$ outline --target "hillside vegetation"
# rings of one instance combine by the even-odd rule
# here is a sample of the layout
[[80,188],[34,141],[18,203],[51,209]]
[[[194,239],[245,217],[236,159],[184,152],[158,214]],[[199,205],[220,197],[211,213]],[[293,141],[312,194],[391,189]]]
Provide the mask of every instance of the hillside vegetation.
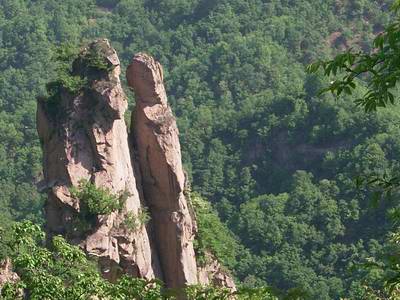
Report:
[[[371,204],[372,191],[358,188],[355,180],[359,175],[378,174],[394,174],[399,171],[400,143],[400,109],[396,107],[367,114],[353,104],[354,95],[335,99],[329,95],[318,95],[318,90],[325,85],[325,79],[316,75],[306,75],[305,65],[318,58],[327,58],[344,49],[354,47],[368,50],[374,35],[382,30],[390,17],[388,10],[389,0],[247,0],[64,0],[1,0],[0,9],[0,225],[6,229],[12,221],[29,220],[43,224],[42,206],[45,197],[37,192],[35,184],[41,179],[41,152],[35,124],[36,97],[46,94],[45,86],[55,75],[56,67],[52,62],[57,45],[67,43],[76,46],[98,37],[107,37],[116,49],[125,68],[134,53],[144,51],[154,55],[164,67],[169,100],[178,119],[184,163],[192,182],[192,189],[208,200],[231,231],[219,244],[212,226],[223,226],[212,217],[201,219],[205,227],[201,232],[213,246],[220,258],[245,287],[270,285],[283,295],[300,294],[306,299],[365,299],[365,282],[379,288],[382,273],[356,267],[371,257],[380,255],[384,250],[384,238],[391,224],[385,210],[394,203]],[[213,210],[207,206],[206,214]]]

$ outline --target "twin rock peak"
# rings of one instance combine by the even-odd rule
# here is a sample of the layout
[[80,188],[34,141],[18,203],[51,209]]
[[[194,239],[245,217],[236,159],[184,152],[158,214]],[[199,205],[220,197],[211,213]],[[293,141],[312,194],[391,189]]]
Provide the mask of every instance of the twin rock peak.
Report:
[[[126,71],[128,85],[135,92],[136,106],[132,115],[130,135],[124,119],[128,104],[120,80],[121,67],[117,54],[106,39],[93,41],[82,51],[95,51],[111,66],[106,70],[98,71],[89,83],[89,88],[76,95],[62,90],[55,111],[44,101],[38,101],[37,127],[43,150],[43,166],[44,180],[48,196],[45,207],[46,229],[49,236],[62,235],[73,244],[77,244],[89,255],[97,258],[104,277],[114,280],[123,274],[149,279],[157,278],[162,280],[168,288],[179,288],[194,284],[212,284],[235,289],[234,282],[215,259],[201,267],[197,264],[193,242],[196,237],[196,221],[188,199],[184,192],[185,176],[182,165],[178,130],[174,116],[168,103],[163,81],[163,67],[149,55],[141,53],[135,55]],[[83,204],[71,193],[71,189],[79,187],[82,180],[125,197],[122,208],[105,215],[96,215],[90,228],[82,229],[77,219]],[[151,217],[149,223],[128,231],[123,224],[129,216],[139,216],[146,207]],[[85,72],[78,58],[73,65],[77,72]]]

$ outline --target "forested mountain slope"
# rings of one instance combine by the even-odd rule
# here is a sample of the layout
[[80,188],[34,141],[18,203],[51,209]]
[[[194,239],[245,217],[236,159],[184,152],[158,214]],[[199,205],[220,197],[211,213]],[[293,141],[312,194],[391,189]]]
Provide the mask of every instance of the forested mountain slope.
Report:
[[251,0],[247,1],[231,0],[212,1],[204,0],[65,0],[0,0],[0,190],[1,222],[4,227],[12,220],[30,219],[41,223],[43,197],[36,192],[35,183],[41,179],[41,153],[35,125],[36,97],[45,93],[45,85],[54,75],[55,70],[51,60],[56,44],[67,42],[77,45],[97,37],[107,37],[119,54],[123,65],[127,66],[132,53],[143,51],[151,53],[164,65],[169,100],[178,119],[185,166],[192,181],[193,190],[209,199],[237,238],[238,242],[224,262],[245,285],[271,285],[285,293],[294,287],[302,290],[308,299],[335,299],[346,296],[356,299],[363,299],[363,279],[379,280],[380,275],[352,270],[354,264],[380,252],[384,235],[389,224],[383,207],[371,208],[369,191],[357,190],[353,179],[360,174],[397,172],[400,150],[399,109],[395,108],[368,115],[353,105],[350,96],[336,100],[328,96],[317,96],[318,89],[324,85],[321,78],[305,74],[305,65],[318,57],[327,57],[346,47],[369,48],[372,36],[382,30],[390,15],[386,10],[390,1],[335,0]]

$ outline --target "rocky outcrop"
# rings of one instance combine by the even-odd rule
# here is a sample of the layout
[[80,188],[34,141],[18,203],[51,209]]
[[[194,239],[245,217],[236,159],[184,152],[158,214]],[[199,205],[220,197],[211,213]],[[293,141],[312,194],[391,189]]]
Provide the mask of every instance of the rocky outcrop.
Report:
[[199,284],[204,285],[212,285],[227,288],[232,291],[236,291],[236,286],[232,278],[229,274],[218,261],[211,253],[206,253],[206,259],[205,257],[206,262],[204,266],[198,266],[198,276]]
[[[185,175],[182,167],[180,146],[176,121],[168,104],[163,81],[162,66],[147,54],[136,54],[127,70],[127,79],[136,96],[136,107],[132,117],[132,135],[128,138],[124,117],[127,107],[127,101],[120,82],[120,61],[107,40],[97,40],[84,49],[74,62],[69,81],[60,86],[59,82],[53,83],[56,91],[50,98],[38,101],[37,127],[43,150],[44,181],[40,185],[42,190],[47,191],[48,197],[45,207],[47,232],[49,236],[61,234],[71,242],[79,245],[90,255],[98,258],[103,275],[113,281],[124,272],[136,277],[151,279],[156,277],[163,280],[167,288],[181,288],[191,284],[210,284],[227,287],[234,290],[234,283],[214,257],[209,260],[209,264],[198,269],[193,244],[196,232],[195,215],[185,194]],[[87,214],[87,204],[76,190],[88,183],[90,187],[100,188],[113,196],[114,201],[119,203],[112,212]],[[141,214],[145,205],[151,214],[150,224],[128,227],[126,221]],[[179,298],[185,298],[182,293]]]
[[0,262],[0,289],[7,283],[14,283],[18,282],[20,278],[19,277],[13,270],[11,262],[11,260],[7,258],[7,259],[4,260]]
[[[73,63],[73,75],[86,79],[86,85],[77,95],[73,95],[64,88],[60,89],[57,100],[38,101],[37,126],[44,154],[43,163],[45,185],[47,189],[48,197],[45,207],[48,235],[62,234],[70,241],[81,246],[89,254],[98,258],[105,278],[114,279],[122,272],[148,279],[161,276],[157,258],[152,249],[146,228],[142,226],[135,230],[127,230],[122,224],[127,214],[137,215],[142,207],[132,165],[124,116],[127,106],[127,101],[120,83],[120,63],[115,51],[110,46],[107,40],[98,40],[88,46]],[[71,195],[71,187],[77,187],[82,179],[89,181],[99,187],[106,188],[112,193],[126,198],[121,209],[108,215],[97,215],[88,230],[79,225],[79,215],[82,203]]]
[[184,195],[184,183],[185,179],[181,159],[181,152],[176,121],[168,104],[163,81],[163,73],[161,65],[148,55],[141,53],[135,55],[127,71],[127,78],[129,86],[135,91],[136,107],[132,119],[132,132],[134,132],[134,140],[139,159],[142,178],[143,189],[146,202],[151,212],[155,240],[166,285],[171,288],[178,288],[190,284],[198,283],[195,253],[193,247],[195,228],[194,222],[190,215],[187,201]]

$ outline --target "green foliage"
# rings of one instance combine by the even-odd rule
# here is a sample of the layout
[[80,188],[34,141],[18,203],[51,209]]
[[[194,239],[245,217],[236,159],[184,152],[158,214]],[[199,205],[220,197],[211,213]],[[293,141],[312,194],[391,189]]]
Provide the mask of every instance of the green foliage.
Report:
[[[316,62],[308,67],[309,73],[316,73],[321,66],[326,76],[341,74],[342,78],[331,82],[330,86],[320,92],[330,91],[338,97],[344,90],[349,96],[356,87],[356,79],[360,78],[367,83],[367,91],[362,98],[355,100],[356,104],[364,107],[367,112],[376,111],[378,107],[384,107],[395,104],[395,100],[398,96],[397,84],[400,79],[399,75],[400,63],[398,58],[399,54],[400,23],[398,14],[400,6],[400,1],[395,1],[392,6],[396,19],[381,33],[374,39],[372,52],[370,54],[362,51],[355,53],[351,50],[336,56],[333,60]],[[380,207],[382,198],[389,202],[383,205],[394,226],[384,244],[385,248],[371,257],[366,258],[363,264],[356,265],[360,273],[363,273],[365,291],[362,297],[366,299],[398,299],[400,295],[400,245],[400,209],[398,201],[400,181],[398,175],[398,168],[391,169],[385,168],[376,170],[364,167],[364,175],[356,178],[356,184],[358,188],[370,189],[373,191],[371,199],[374,208]],[[375,153],[383,152],[379,145],[375,145]]]
[[123,204],[120,197],[111,193],[109,189],[101,187],[96,187],[96,185],[86,180],[80,180],[78,187],[74,187],[70,189],[71,194],[73,198],[79,199],[81,207],[81,214],[98,215],[105,215],[109,214],[114,211],[121,209]]
[[[328,59],[342,49],[353,47],[353,54],[362,49],[373,56],[371,44],[377,32],[382,31],[391,18],[386,9],[392,1],[280,0],[219,1],[181,0],[105,0],[27,1],[3,0],[0,4],[0,193],[1,228],[13,220],[27,219],[43,223],[42,208],[45,196],[37,194],[35,183],[41,179],[41,152],[35,124],[36,97],[46,93],[46,82],[58,80],[57,64],[51,63],[56,44],[82,45],[95,38],[108,37],[118,53],[122,66],[126,66],[135,52],[144,51],[153,54],[164,66],[168,99],[178,119],[183,159],[193,183],[193,189],[211,202],[243,248],[237,255],[222,254],[235,276],[247,286],[273,285],[284,294],[298,285],[316,299],[364,299],[364,276],[379,277],[362,271],[353,271],[353,266],[381,252],[389,225],[385,204],[379,204],[377,209],[371,208],[369,198],[378,188],[356,189],[353,178],[359,175],[388,174],[389,178],[396,177],[400,152],[399,107],[366,115],[351,104],[365,95],[365,89],[351,89],[352,96],[343,91],[340,98],[336,100],[328,94],[318,95],[318,91],[325,83],[320,73],[306,75],[304,66],[317,58]],[[64,85],[75,91],[81,87],[78,78],[65,77],[62,84],[54,85],[54,95]],[[64,57],[74,56],[80,52],[67,50]],[[85,85],[90,88],[91,76],[81,76],[90,80]],[[238,216],[239,211],[247,215],[246,220]],[[304,170],[306,175],[296,175],[298,170]],[[368,76],[362,75],[361,80],[368,81]],[[68,73],[72,65],[66,64]]]
[[29,299],[58,299],[62,300],[83,299],[89,299],[95,296],[99,299],[134,299],[153,300],[162,298],[160,282],[151,281],[123,276],[114,284],[102,279],[94,263],[88,260],[84,253],[76,246],[70,245],[60,236],[53,237],[49,248],[43,247],[44,241],[44,234],[40,227],[29,222],[16,224],[13,228],[14,240],[7,245],[13,250],[11,256],[15,270],[19,275],[21,279],[17,284],[8,283],[1,291],[2,299],[9,300],[24,299],[18,290],[23,287],[25,295],[29,295]]
[[[13,262],[15,271],[20,275],[20,281],[13,283],[7,283],[1,290],[1,299],[10,300],[25,299],[23,293],[31,300],[46,299],[50,300],[57,299],[64,300],[87,299],[95,298],[100,300],[113,299],[119,300],[138,299],[145,300],[176,299],[174,295],[168,296],[166,294],[174,294],[174,291],[163,291],[161,283],[157,280],[145,280],[124,275],[115,282],[111,283],[101,277],[95,266],[77,246],[70,245],[60,236],[54,236],[48,249],[44,247],[44,233],[39,226],[29,222],[15,224],[12,230],[13,241],[7,241],[7,245],[12,251],[10,255]],[[213,299],[217,300],[228,299],[233,295],[237,295],[238,300],[275,299],[267,289],[242,289],[233,293],[226,289],[213,287],[189,286],[185,291],[189,299]]]
[[210,252],[225,266],[231,268],[237,263],[238,256],[241,249],[238,242],[226,226],[221,221],[215,211],[211,207],[210,203],[202,199],[200,195],[195,193],[191,195],[191,202],[194,208],[198,227],[198,231],[195,242],[195,247],[199,264],[203,264],[206,263],[207,253]]
[[123,276],[118,280],[117,284],[111,285],[111,289],[107,293],[108,298],[111,299],[123,300],[128,299],[158,300],[159,299],[169,299],[164,297],[161,289],[161,282],[155,280],[147,281],[142,279],[134,278],[127,276]]
[[51,62],[53,64],[56,71],[56,79],[46,84],[46,89],[49,96],[45,99],[47,103],[55,105],[60,101],[60,95],[64,90],[69,93],[73,95],[77,95],[82,90],[86,83],[85,79],[78,75],[74,75],[72,68],[72,63],[78,56],[79,52],[79,48],[69,43],[65,43],[60,45],[55,48],[53,56]]
[[325,76],[341,76],[341,78],[333,80],[328,87],[322,90],[323,93],[329,91],[338,96],[344,92],[350,95],[360,81],[366,81],[367,91],[362,97],[355,100],[356,104],[365,108],[367,112],[375,111],[379,107],[385,107],[390,104],[394,104],[397,97],[397,92],[396,85],[400,79],[400,63],[399,59],[400,29],[400,19],[398,15],[398,1],[396,1],[392,7],[396,14],[395,20],[388,25],[383,32],[376,36],[373,42],[373,47],[370,53],[350,49],[331,60],[325,61],[321,60],[311,64],[308,68],[309,73],[315,73],[322,67]]
[[87,52],[85,52],[80,56],[82,57],[84,61],[86,61],[88,66],[97,70],[109,72],[113,70],[114,66],[107,61],[106,59],[106,55],[99,46],[95,46],[90,48]]
[[235,292],[229,291],[229,289],[220,288],[216,288],[211,286],[207,287],[201,286],[189,286],[186,290],[187,295],[189,299],[204,300],[227,300],[231,299],[244,300],[277,300],[278,298],[272,294],[270,292],[267,288],[259,289],[240,289]]
[[0,227],[0,261],[2,261],[7,258],[10,254],[11,252],[11,248],[10,250],[9,245],[10,241],[14,239],[11,228],[13,224],[11,223],[7,224],[5,224],[4,227]]
[[123,221],[122,224],[123,227],[131,231],[136,231],[138,230],[147,224],[150,220],[150,214],[149,214],[147,209],[146,208],[142,208],[137,214],[131,211],[126,213]]
[[72,44],[68,43],[66,44],[62,44],[56,47],[52,62],[56,65],[57,79],[58,84],[65,89],[70,93],[74,95],[78,94],[80,90],[84,87],[85,83],[85,79],[77,75],[73,74],[72,65],[73,61],[78,57],[79,53],[79,48]]
[[[46,88],[48,96],[45,100],[50,106],[56,107],[60,99],[61,93],[66,92],[74,96],[75,96],[82,92],[84,88],[89,88],[91,79],[88,73],[103,71],[108,73],[112,71],[114,67],[107,59],[107,54],[103,48],[101,43],[97,44],[90,44],[89,47],[81,47],[83,50],[76,46],[70,43],[65,43],[56,47],[51,61],[56,71],[56,79],[46,84]],[[74,70],[73,64],[77,59],[81,60],[83,66],[83,70]]]
[[[299,171],[294,175],[292,188],[289,193],[277,195],[263,195],[242,204],[237,215],[237,226],[239,235],[246,246],[252,250],[253,256],[247,263],[250,273],[255,275],[260,274],[270,283],[284,292],[287,296],[301,293],[307,299],[315,299],[319,297],[328,299],[343,288],[338,280],[333,276],[332,271],[336,268],[344,270],[349,267],[342,261],[356,250],[351,246],[347,246],[343,241],[345,222],[351,220],[352,216],[344,217],[342,210],[351,210],[350,204],[342,203],[339,206],[335,199],[338,189],[334,182],[323,180],[316,184],[311,175],[303,171]],[[286,277],[285,282],[281,282],[279,273]],[[295,269],[289,266],[296,266]]]

